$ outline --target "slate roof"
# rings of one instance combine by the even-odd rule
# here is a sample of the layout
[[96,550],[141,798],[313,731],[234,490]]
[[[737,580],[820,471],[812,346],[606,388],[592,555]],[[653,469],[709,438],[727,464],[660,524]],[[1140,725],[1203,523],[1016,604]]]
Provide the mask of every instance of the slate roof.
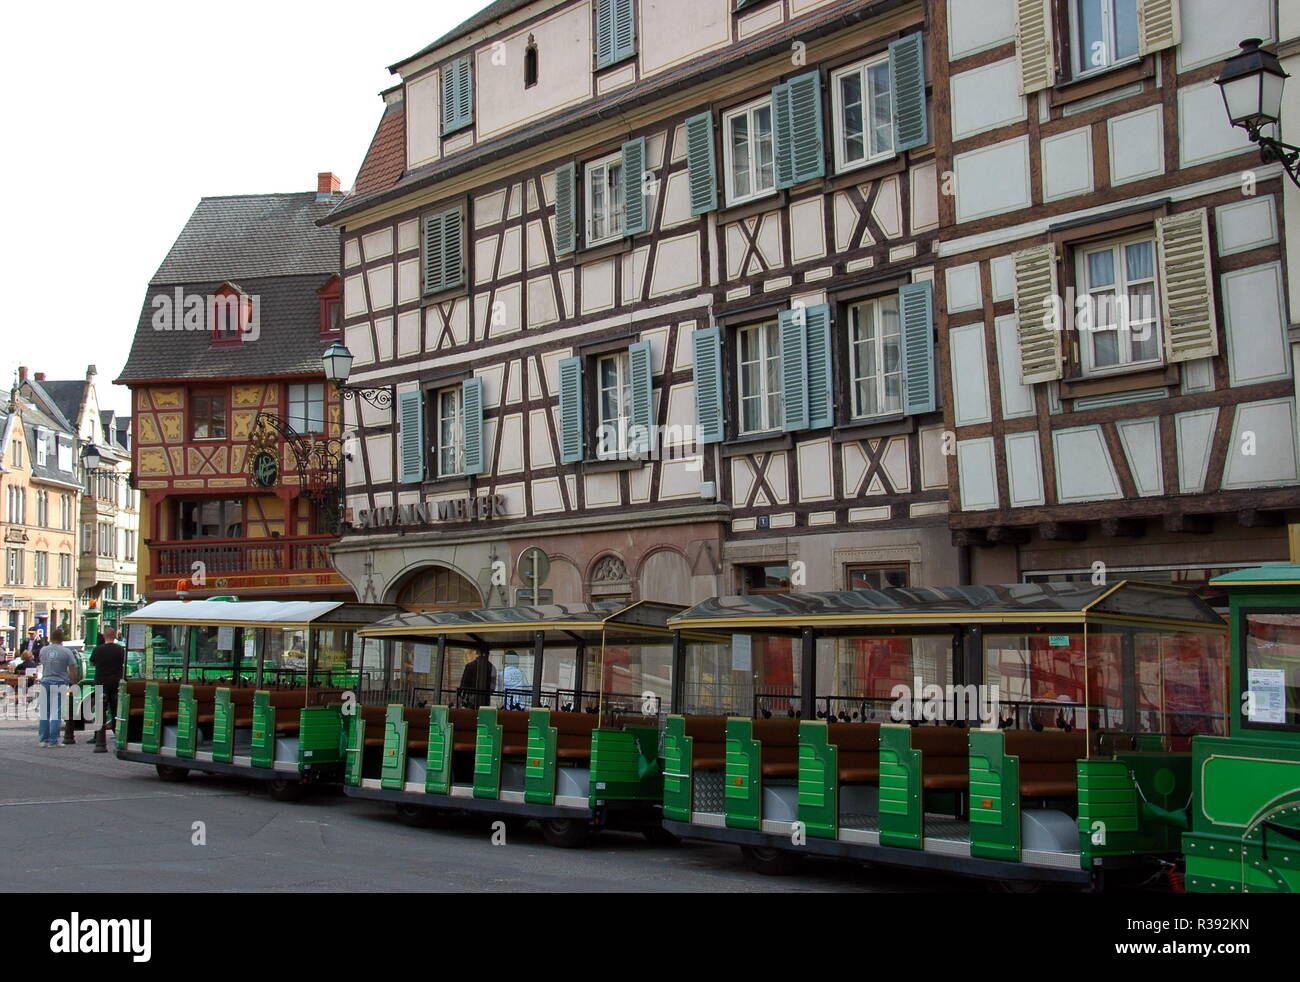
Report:
[[[78,448],[75,433],[72,429],[30,401],[24,400],[21,410],[29,452],[27,457],[33,479],[60,483],[79,487],[80,483],[76,472]],[[36,432],[39,427],[56,434],[56,443],[50,446],[46,465],[38,465]],[[61,470],[58,466],[57,443],[70,443],[72,450],[72,470]]]
[[467,35],[478,29],[529,5],[537,0],[495,0],[452,30],[414,54],[390,67],[390,71],[396,71],[397,67],[411,61]]
[[[323,374],[321,357],[328,343],[320,339],[319,291],[333,274],[318,274],[264,278],[245,278],[240,284],[248,296],[258,298],[259,333],[256,339],[246,338],[240,345],[214,347],[208,330],[157,331],[154,326],[154,298],[160,296],[174,297],[175,286],[151,286],[145,298],[130,354],[117,382],[172,381],[201,378],[242,378],[282,375]],[[222,279],[184,285],[186,295],[212,296],[225,283]]]
[[[194,378],[241,378],[286,375],[322,374],[321,356],[327,344],[320,339],[319,290],[338,272],[340,261],[338,229],[316,225],[341,199],[340,194],[319,200],[315,192],[202,198],[147,289],[128,360],[115,382],[178,381]],[[246,338],[241,345],[213,347],[209,330],[159,330],[155,328],[156,300],[165,296],[172,305],[178,289],[186,296],[212,297],[226,283],[234,283],[258,304],[259,336]],[[182,327],[180,316],[173,318],[174,327]]]
[[201,281],[262,278],[273,276],[336,272],[339,265],[338,232],[316,227],[316,220],[329,214],[338,196],[318,201],[315,192],[203,198],[152,279],[153,284],[186,284]]
[[56,406],[61,418],[55,419],[66,426],[75,433],[87,384],[85,380],[54,381],[48,380],[40,381],[28,380],[32,388],[45,394],[45,404]]

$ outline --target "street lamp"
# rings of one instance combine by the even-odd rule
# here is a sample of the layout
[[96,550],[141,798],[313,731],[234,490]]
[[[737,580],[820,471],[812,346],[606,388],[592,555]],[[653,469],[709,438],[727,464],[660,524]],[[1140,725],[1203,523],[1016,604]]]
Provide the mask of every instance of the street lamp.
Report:
[[348,348],[340,342],[335,341],[323,353],[322,359],[325,377],[334,383],[342,399],[349,400],[359,396],[377,409],[385,409],[390,407],[394,398],[395,386],[347,386],[346,381],[349,376],[354,357]]
[[1263,130],[1273,127],[1274,132],[1280,132],[1282,96],[1285,81],[1289,76],[1282,68],[1276,55],[1263,49],[1261,39],[1251,38],[1240,42],[1240,52],[1227,60],[1216,82],[1220,87],[1227,113],[1232,125],[1245,129],[1251,141],[1259,145],[1261,158],[1265,162],[1279,162],[1293,182],[1300,188],[1300,148],[1263,134]]
[[103,456],[99,448],[90,442],[82,451],[82,459],[85,466],[89,471],[97,470],[102,462]]

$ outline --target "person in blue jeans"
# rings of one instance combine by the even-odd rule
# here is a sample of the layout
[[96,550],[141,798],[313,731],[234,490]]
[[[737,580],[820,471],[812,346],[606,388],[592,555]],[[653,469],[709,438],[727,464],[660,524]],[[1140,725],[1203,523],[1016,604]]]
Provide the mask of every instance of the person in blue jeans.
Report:
[[63,645],[64,635],[61,628],[55,628],[50,634],[51,642],[41,649],[41,694],[39,710],[38,739],[42,747],[58,747],[62,706],[70,687],[79,680],[77,663],[74,653]]

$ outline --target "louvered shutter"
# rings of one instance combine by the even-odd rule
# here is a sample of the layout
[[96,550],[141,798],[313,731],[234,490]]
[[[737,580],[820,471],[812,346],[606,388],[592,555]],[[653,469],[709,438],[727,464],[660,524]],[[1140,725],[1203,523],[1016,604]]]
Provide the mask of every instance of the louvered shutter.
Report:
[[808,428],[809,409],[808,392],[808,373],[805,308],[796,308],[791,310],[781,311],[778,320],[780,356],[780,372],[783,408],[783,427],[788,433]]
[[1021,366],[1021,383],[1029,385],[1061,378],[1061,325],[1057,323],[1059,301],[1055,249],[1051,246],[1040,246],[1014,253],[1015,307]]
[[629,345],[629,361],[631,416],[631,427],[629,449],[631,453],[651,453],[655,446],[654,406],[653,395],[653,367],[651,345],[647,340]]
[[892,42],[889,47],[889,69],[894,119],[894,139],[896,152],[926,145],[929,141],[928,124],[925,90],[925,67],[923,41],[919,32]]
[[1016,0],[1016,49],[1020,75],[1020,93],[1024,95],[1050,87],[1054,84],[1055,79],[1052,34],[1051,0]]
[[424,255],[424,292],[428,294],[442,290],[445,276],[443,214],[425,216]]
[[459,208],[444,213],[442,217],[442,253],[443,275],[442,288],[446,289],[461,285],[464,280],[464,254],[462,228],[462,214]]
[[473,118],[472,72],[470,58],[465,56],[446,65],[442,72],[442,131],[444,135],[454,132],[472,124]]
[[1214,305],[1207,209],[1198,210],[1158,219],[1156,224],[1160,279],[1161,306],[1166,359],[1171,363],[1213,356],[1219,353],[1217,321]]
[[817,429],[834,425],[834,407],[832,386],[831,313],[829,305],[823,304],[805,309],[807,375],[808,385],[808,428]]
[[1139,53],[1146,54],[1175,46],[1181,41],[1181,21],[1179,0],[1138,0],[1138,19]]
[[694,382],[698,436],[697,444],[720,443],[724,438],[722,373],[721,375],[721,331],[715,326],[697,330],[692,334],[694,363]]
[[642,137],[625,143],[622,148],[623,191],[624,197],[624,235],[629,236],[644,232],[647,228],[648,216],[648,204],[644,177],[646,165],[646,140]]
[[933,285],[929,280],[904,285],[898,292],[902,349],[903,407],[905,414],[913,415],[935,411],[937,404],[934,359],[934,314]]
[[424,408],[423,393],[418,390],[399,393],[398,398],[400,475],[401,483],[418,483],[423,480],[425,461],[424,420]]
[[464,452],[464,473],[468,475],[483,474],[486,468],[484,440],[483,395],[482,378],[467,379],[462,385],[462,437]]
[[614,0],[613,53],[613,61],[619,61],[635,54],[635,13],[634,0]]
[[555,196],[556,210],[555,233],[555,248],[557,256],[574,252],[576,247],[575,235],[576,219],[576,182],[575,167],[572,162],[555,169]]
[[692,215],[702,214],[717,209],[717,185],[713,117],[709,111],[687,118],[685,123],[689,181]]
[[612,63],[614,48],[614,0],[597,0],[596,11],[596,67],[600,68]]
[[821,81],[819,73],[814,71],[793,79],[773,90],[774,154],[777,164],[777,186],[787,188],[823,176],[825,171],[824,130],[821,106]]
[[582,393],[582,358],[570,357],[559,362],[560,385],[559,402],[561,463],[572,463],[582,461],[584,451]]

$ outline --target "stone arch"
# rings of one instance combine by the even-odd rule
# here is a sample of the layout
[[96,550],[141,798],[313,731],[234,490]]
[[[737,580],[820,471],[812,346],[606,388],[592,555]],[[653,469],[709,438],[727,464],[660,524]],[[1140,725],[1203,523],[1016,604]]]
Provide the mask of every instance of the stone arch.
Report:
[[403,572],[388,590],[387,602],[396,603],[413,610],[476,609],[486,605],[481,592],[473,579],[449,564],[425,562]]
[[692,566],[683,552],[671,546],[661,546],[650,551],[643,557],[636,577],[638,596],[642,599],[684,604],[689,605],[694,603]]

